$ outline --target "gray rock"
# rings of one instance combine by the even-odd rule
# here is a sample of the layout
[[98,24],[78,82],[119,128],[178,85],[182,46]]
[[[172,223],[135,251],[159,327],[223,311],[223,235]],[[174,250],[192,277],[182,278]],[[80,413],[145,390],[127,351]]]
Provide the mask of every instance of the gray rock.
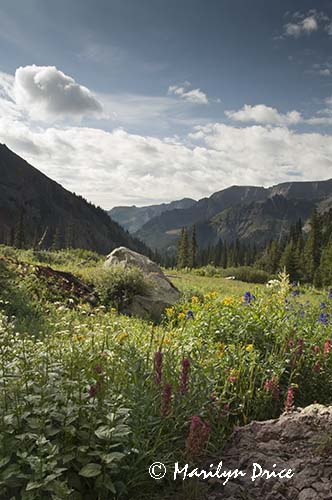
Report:
[[[248,472],[246,477],[240,482],[227,483],[227,487],[215,485],[212,495],[220,494],[222,498],[273,500],[332,500],[332,457],[320,445],[328,442],[332,421],[332,407],[315,404],[303,409],[296,409],[292,412],[281,415],[278,419],[261,422],[253,422],[235,431],[227,444],[220,454],[227,469],[233,470],[241,465],[241,469]],[[259,463],[264,469],[273,470],[273,464],[277,464],[277,470],[286,469],[292,469],[294,473],[293,477],[289,479],[272,478],[268,480],[259,477],[255,482],[251,482],[251,466],[253,462]],[[207,496],[208,500],[212,500],[213,496]]]
[[115,249],[108,255],[104,265],[105,269],[112,266],[119,266],[125,268],[136,268],[140,269],[149,284],[147,295],[138,295],[134,296],[130,304],[125,307],[124,313],[137,316],[146,319],[152,319],[157,322],[160,321],[162,313],[164,312],[165,308],[173,305],[180,299],[180,292],[164,274],[159,266],[147,257],[125,247],[120,247]]

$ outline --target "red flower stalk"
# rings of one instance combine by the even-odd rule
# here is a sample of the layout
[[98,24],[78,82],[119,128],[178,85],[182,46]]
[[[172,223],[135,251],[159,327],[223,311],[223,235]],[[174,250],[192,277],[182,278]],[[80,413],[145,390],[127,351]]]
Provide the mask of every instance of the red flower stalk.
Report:
[[279,400],[280,394],[278,380],[274,375],[271,380],[267,379],[265,382],[264,389],[265,387],[266,392],[270,392],[271,393],[274,400]]
[[172,387],[172,386],[168,383],[164,386],[162,395],[161,412],[161,416],[165,416],[170,412],[171,408]]
[[162,378],[163,358],[163,353],[159,351],[158,350],[155,354],[154,358],[155,376],[155,381],[157,385],[160,385]]
[[290,340],[288,344],[290,348],[293,348],[294,346],[294,341],[292,340]]
[[304,342],[303,338],[300,338],[298,341],[298,346],[297,351],[298,355],[301,355],[303,352],[303,346]]
[[198,416],[192,416],[191,423],[189,435],[186,441],[186,451],[192,458],[200,456],[204,450],[210,434],[211,430],[209,423],[204,421]]
[[316,345],[314,347],[314,351],[317,355],[319,352],[319,347],[320,346]]
[[95,397],[98,391],[98,389],[97,385],[91,384],[89,390],[89,395],[91,398]]
[[293,388],[289,387],[287,393],[287,395],[285,403],[285,411],[290,412],[288,411],[292,411],[294,403],[294,393]]
[[324,357],[328,354],[331,348],[331,341],[328,339],[327,339],[324,345],[323,352]]
[[314,365],[314,370],[316,373],[320,373],[321,367],[319,362],[316,362]]
[[183,394],[187,392],[189,387],[189,375],[190,361],[187,357],[182,360],[182,368],[180,380],[180,392]]

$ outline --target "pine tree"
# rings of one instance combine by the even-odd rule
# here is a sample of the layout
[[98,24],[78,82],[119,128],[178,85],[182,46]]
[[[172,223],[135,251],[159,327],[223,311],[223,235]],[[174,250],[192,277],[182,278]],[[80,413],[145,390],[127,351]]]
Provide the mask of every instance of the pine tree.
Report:
[[315,209],[311,218],[311,229],[307,240],[305,245],[304,252],[305,272],[305,276],[306,280],[312,283],[314,279],[317,270],[320,264],[321,252],[322,235],[321,230],[321,225],[319,215]]
[[189,267],[194,268],[197,266],[197,261],[198,247],[196,233],[196,227],[194,224],[192,231],[191,243],[190,247],[189,266]]

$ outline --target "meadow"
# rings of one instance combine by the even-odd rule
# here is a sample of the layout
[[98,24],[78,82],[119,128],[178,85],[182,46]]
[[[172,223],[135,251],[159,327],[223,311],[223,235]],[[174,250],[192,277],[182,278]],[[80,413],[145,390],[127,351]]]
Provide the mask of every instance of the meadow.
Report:
[[[153,462],[159,461],[170,467],[177,461],[181,463],[204,464],[209,457],[218,457],[227,438],[236,427],[254,420],[270,419],[297,406],[304,406],[316,402],[329,404],[332,400],[332,357],[331,338],[332,290],[306,289],[290,283],[285,273],[280,275],[272,287],[227,280],[218,276],[198,276],[191,272],[165,271],[182,292],[181,302],[167,310],[159,325],[120,314],[118,306],[119,291],[130,289],[129,295],[144,285],[138,272],[120,276],[100,270],[102,258],[95,254],[77,251],[47,252],[17,251],[4,247],[0,251],[0,385],[0,498],[9,499],[143,499],[164,498],[203,499],[209,486],[193,482],[175,483],[167,475],[162,481],[152,481],[147,470]],[[72,272],[83,280],[94,282],[103,300],[94,306],[76,298],[73,294],[41,279],[36,273],[36,266],[41,263]]]

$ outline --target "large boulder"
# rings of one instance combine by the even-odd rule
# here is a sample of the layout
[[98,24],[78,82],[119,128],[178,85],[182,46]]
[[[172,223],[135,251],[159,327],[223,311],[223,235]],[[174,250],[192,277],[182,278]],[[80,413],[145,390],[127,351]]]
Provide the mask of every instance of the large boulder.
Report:
[[147,257],[125,247],[120,247],[113,250],[107,257],[103,267],[118,266],[125,268],[136,268],[140,269],[149,284],[147,295],[135,295],[129,305],[127,305],[124,311],[125,313],[156,321],[160,321],[162,313],[164,312],[165,308],[173,305],[180,299],[180,292],[165,275],[159,266]]
[[[260,499],[265,500],[332,500],[332,468],[331,443],[332,407],[315,404],[305,408],[281,415],[278,419],[259,422],[254,421],[247,425],[236,430],[215,463],[223,460],[223,470],[232,470],[239,469],[246,472],[246,477],[232,478],[226,485],[222,485],[223,479],[215,479],[209,481],[217,486],[214,492],[207,496],[207,500],[236,500],[244,498],[248,500]],[[252,481],[253,463],[257,463],[264,469],[271,471],[276,471],[292,469],[294,475],[289,479],[259,477]]]

